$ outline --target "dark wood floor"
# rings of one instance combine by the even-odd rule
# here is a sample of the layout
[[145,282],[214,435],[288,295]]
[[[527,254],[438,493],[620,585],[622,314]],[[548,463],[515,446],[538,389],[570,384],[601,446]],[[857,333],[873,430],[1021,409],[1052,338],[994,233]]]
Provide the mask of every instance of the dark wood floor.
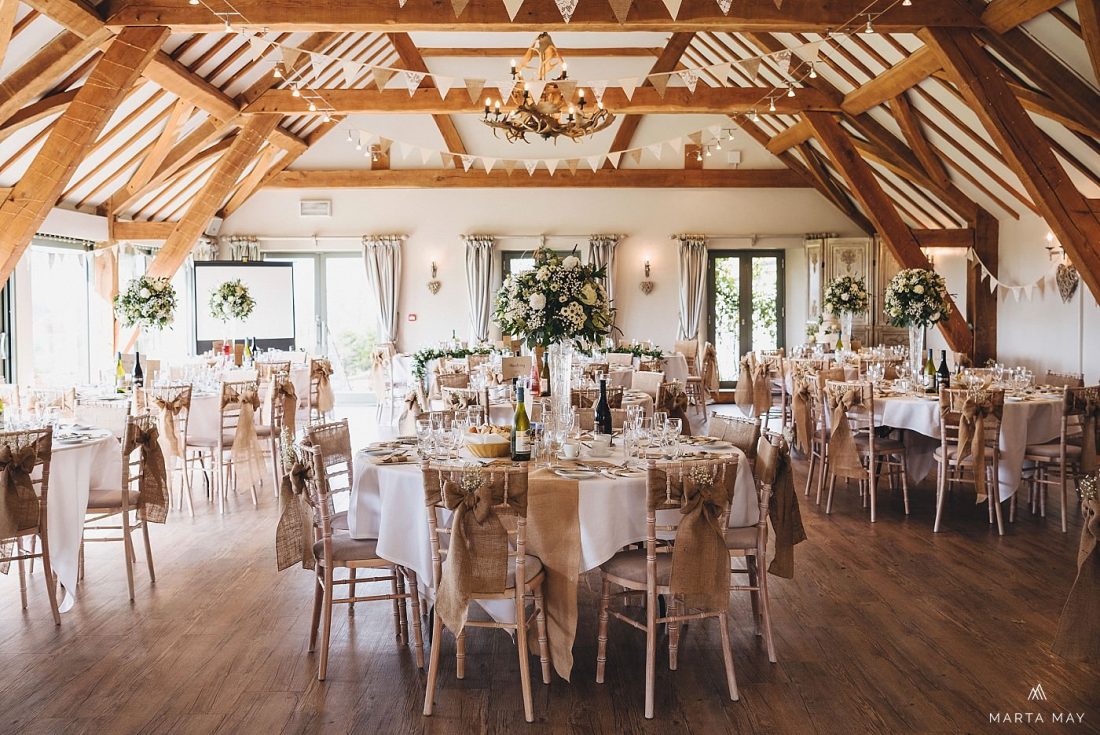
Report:
[[[668,672],[666,656],[658,654],[656,721],[643,721],[644,640],[640,633],[612,622],[607,684],[594,684],[596,594],[583,583],[574,680],[535,686],[536,725],[523,723],[514,647],[502,631],[473,631],[469,639],[466,680],[455,680],[450,638],[434,717],[420,716],[425,679],[406,650],[396,648],[389,604],[359,605],[353,618],[338,610],[327,682],[315,681],[316,658],[307,651],[312,576],[298,569],[276,573],[271,549],[277,507],[269,495],[257,511],[244,499],[223,518],[204,505],[193,519],[174,515],[153,533],[159,581],[151,586],[143,566],[137,568],[137,603],[128,603],[120,550],[113,545],[92,545],[78,606],[53,627],[39,573],[34,576],[29,610],[21,611],[15,574],[0,579],[0,733],[126,733],[471,732],[919,733],[1027,731],[1100,732],[1100,668],[1062,662],[1048,652],[1059,611],[1072,581],[1080,520],[1074,511],[1069,535],[1059,533],[1055,517],[1045,521],[1025,515],[999,539],[970,499],[956,498],[943,533],[933,536],[931,489],[915,491],[912,515],[906,520],[897,501],[881,503],[878,523],[871,526],[852,492],[841,495],[831,517],[808,501],[802,508],[810,540],[798,548],[796,579],[772,581],[778,665],[769,664],[759,639],[752,635],[747,598],[730,603],[740,702],[727,701],[715,627],[690,625],[681,645],[680,671]],[[989,713],[1042,712],[1047,724],[990,725]],[[1072,726],[1050,724],[1050,711],[1084,713],[1084,723]],[[1028,692],[1041,683],[1048,700],[1029,703]]]

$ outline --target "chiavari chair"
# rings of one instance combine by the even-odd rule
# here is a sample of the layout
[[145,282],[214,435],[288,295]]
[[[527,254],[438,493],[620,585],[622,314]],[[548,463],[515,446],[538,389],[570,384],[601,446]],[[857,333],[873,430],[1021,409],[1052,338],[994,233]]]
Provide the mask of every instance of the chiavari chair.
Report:
[[[480,564],[491,564],[505,570],[503,585],[494,590],[486,583],[454,603],[468,607],[470,599],[510,600],[515,604],[515,623],[467,620],[456,634],[456,661],[457,679],[465,677],[465,629],[473,627],[515,630],[525,718],[528,723],[534,720],[526,633],[531,619],[525,611],[528,594],[533,598],[543,682],[550,684],[550,663],[543,596],[544,569],[540,558],[526,553],[528,467],[526,462],[501,466],[456,466],[425,462],[422,468],[433,568],[434,587],[437,591],[446,577],[448,586],[457,587],[468,568],[460,565],[462,557],[442,548],[441,537],[449,536],[451,549],[461,548]],[[432,714],[436,690],[444,623],[437,599],[437,609],[434,617],[424,711],[425,717]],[[480,522],[460,509],[470,495],[477,497],[477,505],[485,504],[486,521]],[[481,529],[469,535],[465,544],[458,535],[459,524],[470,521]],[[444,509],[457,511],[450,528],[443,528],[439,515]],[[499,534],[484,533],[487,527],[499,529]],[[461,618],[466,614],[461,611],[455,611]]]
[[631,381],[631,387],[633,390],[640,391],[647,394],[656,401],[662,384],[664,383],[665,376],[663,372],[638,370],[633,373]]
[[[349,604],[349,614],[356,602],[392,601],[395,627],[399,645],[408,645],[408,620],[405,600],[411,600],[414,655],[417,667],[422,669],[424,662],[418,583],[417,576],[413,570],[393,564],[377,555],[377,539],[355,539],[334,513],[335,497],[351,491],[351,467],[350,437],[346,420],[334,423],[314,424],[309,427],[306,451],[310,461],[311,471],[306,485],[313,514],[314,533],[313,554],[316,560],[316,580],[311,621],[309,651],[316,650],[319,623],[321,627],[321,647],[318,664],[318,681],[326,678],[331,634],[333,605]],[[357,596],[356,585],[390,582],[390,593]],[[335,571],[338,567],[349,571],[347,579],[335,579]],[[382,573],[374,576],[358,577],[358,569]],[[337,587],[347,587],[348,596],[336,596]]]
[[[695,406],[697,412],[706,414],[707,393],[704,384],[704,378],[708,373],[708,363],[712,358],[711,354],[710,343],[706,343],[704,350],[702,370],[700,367],[698,353],[698,342],[690,342],[686,344],[694,345],[694,351],[690,356],[685,352],[688,365],[688,374],[686,378],[685,391],[689,399]],[[677,351],[680,351],[680,342],[677,342]]]
[[[940,531],[946,495],[953,484],[973,484],[977,490],[980,482],[986,489],[990,525],[996,522],[998,535],[1003,535],[1003,522],[1000,502],[998,473],[1000,456],[999,441],[1004,405],[1005,391],[998,389],[940,389],[940,446],[933,451],[938,466],[937,483],[937,503],[934,532]],[[965,442],[967,430],[971,438],[969,445]],[[974,457],[975,450],[982,452],[982,457]],[[966,478],[963,472],[970,472],[970,477]]]
[[[1036,512],[1036,505],[1041,516],[1045,517],[1046,490],[1050,487],[1058,487],[1060,496],[1061,531],[1067,533],[1067,503],[1069,482],[1080,474],[1084,432],[1093,431],[1093,447],[1100,446],[1097,428],[1100,423],[1097,413],[1100,409],[1100,385],[1085,387],[1064,387],[1059,441],[1026,446],[1024,461],[1032,463],[1028,476],[1032,513]],[[1015,502],[1010,509],[1010,519],[1014,520]],[[1057,477],[1050,476],[1053,469]]]
[[325,420],[328,411],[322,411],[320,404],[323,384],[327,382],[331,391],[331,383],[332,365],[328,358],[310,358],[308,362],[309,366],[309,389],[307,406],[309,411],[309,422]]
[[707,436],[726,441],[744,453],[747,459],[751,461],[755,458],[757,443],[761,435],[762,423],[760,419],[731,414],[719,414],[712,411],[707,429]]
[[747,584],[731,584],[731,591],[749,592],[756,634],[763,635],[770,663],[777,663],[772,633],[767,565],[768,520],[771,499],[781,462],[787,463],[784,471],[791,471],[789,449],[779,434],[770,433],[757,439],[756,458],[754,469],[755,485],[759,515],[757,523],[749,526],[725,528],[725,537],[731,560],[742,557],[745,561],[745,569],[739,569],[731,565],[731,575],[746,574]]
[[611,353],[607,353],[605,357],[608,364],[609,368],[618,367],[632,367],[634,363],[634,354],[623,352],[624,353],[612,352]]
[[[192,478],[194,462],[201,461],[201,454],[197,460],[189,455],[187,444],[190,411],[193,388],[190,383],[157,387],[147,394],[151,400],[149,410],[155,410],[160,416],[160,437],[166,463],[170,472],[177,467],[180,469],[180,488],[176,505],[182,510],[184,494],[186,495],[189,514],[193,517]],[[168,434],[174,430],[178,443],[178,454],[173,453]]]
[[[94,488],[89,491],[80,551],[80,577],[83,578],[84,558],[83,547],[84,543],[122,542],[130,600],[134,601],[134,581],[133,566],[136,562],[132,533],[140,529],[142,533],[147,567],[151,584],[155,584],[156,580],[148,529],[149,518],[163,519],[163,513],[167,511],[167,492],[164,509],[154,510],[146,506],[140,491],[143,479],[147,472],[157,471],[149,462],[150,456],[141,450],[141,437],[157,426],[157,416],[150,414],[128,417],[120,450],[122,455],[120,487],[106,489]],[[118,536],[101,534],[120,531]],[[117,522],[104,523],[117,518]]]
[[[728,551],[723,533],[736,481],[737,457],[725,457],[718,459],[649,462],[647,468],[646,537],[644,548],[622,550],[600,566],[602,588],[600,600],[596,681],[603,684],[607,657],[607,630],[610,616],[646,633],[645,718],[653,718],[658,625],[668,625],[669,670],[677,670],[681,622],[717,617],[721,635],[722,652],[730,699],[736,701],[738,695],[728,629],[729,573]],[[611,607],[612,598],[625,599],[644,592],[646,621],[642,622]],[[677,543],[658,545],[658,534],[677,532]],[[658,594],[666,597],[668,614],[658,614]],[[688,526],[687,513],[704,515]],[[721,547],[721,558],[713,559],[710,552]],[[623,591],[612,596],[612,585],[622,587]]]
[[1084,386],[1084,375],[1080,373],[1067,373],[1048,370],[1044,382],[1047,385],[1061,387],[1079,388]]
[[[909,503],[906,450],[903,440],[889,436],[880,436],[874,424],[875,406],[873,387],[870,382],[826,380],[822,391],[824,419],[828,434],[823,470],[828,482],[826,513],[830,515],[837,477],[841,476],[847,480],[856,479],[864,507],[870,506],[870,521],[876,522],[878,479],[885,468],[892,490],[895,485],[896,476],[900,474],[905,515],[909,515]],[[841,467],[846,457],[837,455],[838,447],[842,449],[846,424],[853,446],[853,458],[858,460],[858,467]]]
[[255,366],[257,373],[257,379],[262,383],[268,381],[277,374],[290,372],[291,362],[288,360],[284,361],[256,361]]
[[[594,407],[598,401],[600,394],[599,388],[571,388],[571,404],[577,408],[583,408]],[[625,389],[621,386],[609,386],[606,387],[606,392],[609,408],[621,408]]]
[[[19,496],[19,503],[9,503],[6,509],[11,516],[4,522],[11,530],[0,534],[0,563],[17,562],[19,575],[22,609],[27,609],[28,603],[24,562],[40,558],[49,602],[55,625],[61,625],[57,594],[57,582],[51,565],[48,532],[48,515],[47,511],[52,450],[52,427],[18,431],[0,432],[0,457],[8,466],[5,471],[24,477],[29,484]],[[23,546],[26,538],[42,542],[40,551]]]
[[111,431],[112,435],[119,439],[123,438],[127,429],[127,422],[131,413],[131,403],[127,401],[82,399],[77,402],[74,412],[74,420],[79,423]]
[[[287,384],[294,387],[288,371],[274,373],[268,380],[268,389],[266,395],[266,412],[270,420],[267,436],[276,494],[278,493],[279,482],[284,472],[283,458],[287,440],[293,444],[294,436],[284,436],[284,431],[288,426],[286,415],[286,408],[280,390],[281,386]],[[296,418],[296,405],[295,415],[292,419]]]
[[[235,462],[251,461],[251,458],[233,457],[233,448],[238,430],[242,425],[243,402],[254,396],[258,403],[258,383],[254,380],[223,382],[220,390],[219,430],[215,436],[209,437],[187,436],[186,448],[196,454],[204,475],[212,475],[212,486],[218,500],[219,512],[224,513],[229,487],[237,491]],[[258,506],[255,484],[257,478],[253,477],[249,487],[253,505]],[[206,455],[211,459],[211,469],[206,471],[205,460]],[[251,428],[255,432],[255,423]]]

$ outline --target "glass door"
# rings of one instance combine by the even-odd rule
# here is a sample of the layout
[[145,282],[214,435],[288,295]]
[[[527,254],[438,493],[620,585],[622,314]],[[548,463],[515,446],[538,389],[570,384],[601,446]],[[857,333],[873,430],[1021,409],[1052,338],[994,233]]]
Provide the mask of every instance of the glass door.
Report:
[[780,250],[711,250],[709,254],[708,277],[708,339],[715,345],[718,357],[718,369],[721,388],[732,388],[739,376],[741,356],[750,351],[777,349],[784,346],[785,324],[784,269],[784,252]]

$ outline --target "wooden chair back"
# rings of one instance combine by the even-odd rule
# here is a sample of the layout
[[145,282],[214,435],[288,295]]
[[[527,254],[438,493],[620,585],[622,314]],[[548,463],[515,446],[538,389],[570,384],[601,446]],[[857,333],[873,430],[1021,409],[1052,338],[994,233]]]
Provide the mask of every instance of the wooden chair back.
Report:
[[761,435],[762,421],[758,418],[754,418],[737,415],[725,415],[712,412],[708,426],[707,435],[717,439],[730,442],[733,446],[744,452],[747,458],[754,459],[758,441]]
[[1044,382],[1046,385],[1075,388],[1079,388],[1084,386],[1084,376],[1080,373],[1065,373],[1048,370]]
[[255,380],[243,380],[222,383],[220,414],[220,423],[221,431],[218,438],[220,443],[226,435],[234,435],[241,420],[241,397],[251,393],[259,394],[259,383]]
[[634,355],[630,353],[625,353],[610,352],[612,353],[607,353],[605,357],[609,367],[632,367],[634,363]]
[[1000,429],[1004,411],[1005,391],[1001,389],[958,389],[940,388],[940,423],[941,445],[945,450],[958,445],[960,425],[966,402],[971,399],[982,404],[988,404],[990,411],[984,420],[984,425],[986,445],[998,452]]
[[652,397],[656,401],[661,386],[665,377],[663,372],[643,371],[638,370],[633,373],[631,384],[632,389],[643,392]]
[[284,361],[256,361],[255,366],[257,373],[257,378],[261,383],[271,379],[275,375],[281,373],[289,373],[291,365],[290,360]]
[[874,391],[871,383],[860,381],[844,381],[826,380],[822,389],[823,409],[824,413],[823,418],[829,433],[834,430],[834,413],[839,403],[851,394],[855,400],[853,405],[847,409],[846,413],[853,436],[864,436],[868,438],[872,456],[874,451]]
[[147,392],[147,410],[159,412],[158,400],[168,403],[179,400],[181,407],[176,416],[176,422],[177,434],[181,441],[186,441],[189,422],[189,417],[193,388],[192,384],[177,384],[155,388]]
[[[571,391],[571,403],[574,407],[581,408],[585,408],[594,407],[598,401],[600,393],[599,388],[573,388]],[[621,386],[607,386],[607,400],[610,408],[621,408],[625,389]]]
[[74,419],[80,423],[109,430],[117,438],[122,439],[126,433],[128,420],[131,414],[131,402],[127,401],[97,400],[79,400],[74,411]]
[[306,429],[306,445],[312,453],[314,496],[312,500],[315,512],[315,522],[322,538],[331,538],[331,517],[336,514],[334,498],[346,493],[350,497],[353,467],[351,443],[347,419],[334,422],[310,424]]

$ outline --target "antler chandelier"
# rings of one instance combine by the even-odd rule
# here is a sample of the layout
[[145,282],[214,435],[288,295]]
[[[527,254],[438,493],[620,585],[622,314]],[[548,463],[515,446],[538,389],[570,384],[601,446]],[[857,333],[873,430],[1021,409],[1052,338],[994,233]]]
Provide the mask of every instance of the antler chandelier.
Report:
[[[535,134],[547,141],[563,136],[576,140],[603,130],[615,119],[598,101],[595,112],[586,115],[587,102],[583,89],[577,90],[578,100],[575,105],[570,99],[576,83],[568,82],[567,66],[548,34],[543,31],[536,39],[519,63],[512,62],[511,75],[515,83],[508,101],[515,109],[502,109],[502,100],[486,99],[483,122],[494,130],[494,134],[501,131],[508,142],[527,141],[527,134]],[[537,63],[537,78],[529,80],[524,78],[523,71],[532,62]]]

